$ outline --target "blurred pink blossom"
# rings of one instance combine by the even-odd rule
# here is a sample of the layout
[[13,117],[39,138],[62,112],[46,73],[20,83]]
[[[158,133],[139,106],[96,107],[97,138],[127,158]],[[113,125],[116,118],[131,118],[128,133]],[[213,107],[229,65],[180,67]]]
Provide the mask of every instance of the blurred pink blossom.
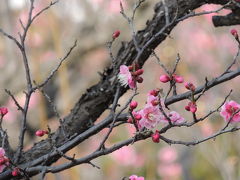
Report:
[[158,174],[164,179],[169,180],[171,179],[180,177],[182,173],[182,168],[180,164],[178,163],[174,163],[170,164],[160,164],[157,169]]
[[208,136],[212,135],[214,131],[213,132],[213,128],[211,124],[207,122],[204,122],[201,127],[201,131],[203,135],[207,137]]
[[121,9],[120,6],[120,1],[122,3],[124,9],[126,6],[126,4],[124,0],[121,1],[122,0],[110,0],[110,2],[109,2],[107,7],[107,11],[113,13],[119,13]]
[[127,166],[141,167],[144,163],[144,157],[137,154],[135,150],[132,146],[126,146],[112,153],[111,156],[114,160],[120,164],[120,165]]
[[177,157],[177,153],[175,149],[171,147],[165,147],[161,149],[160,149],[158,153],[158,159],[159,159],[161,163],[174,163],[172,162],[176,161]]
[[144,180],[144,177],[139,177],[136,175],[131,175],[129,178],[129,180]]

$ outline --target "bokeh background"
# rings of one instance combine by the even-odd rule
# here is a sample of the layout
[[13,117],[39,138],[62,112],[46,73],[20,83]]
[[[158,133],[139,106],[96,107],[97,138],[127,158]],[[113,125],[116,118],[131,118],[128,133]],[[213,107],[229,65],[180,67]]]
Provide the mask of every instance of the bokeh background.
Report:
[[[121,30],[121,35],[113,45],[113,51],[115,55],[122,41],[129,41],[131,37],[131,31],[127,22],[119,12],[119,0],[61,0],[58,4],[39,17],[31,27],[27,40],[27,50],[31,71],[32,78],[37,82],[42,82],[58,63],[59,58],[63,56],[77,38],[78,46],[45,89],[56,106],[61,117],[67,115],[74,104],[84,91],[99,80],[98,72],[102,72],[105,67],[110,64],[109,53],[105,43],[110,41],[112,33],[117,29]],[[68,179],[75,180],[115,180],[135,174],[144,176],[146,180],[198,180],[202,179],[211,180],[235,180],[240,179],[240,147],[239,143],[240,133],[238,132],[222,136],[194,147],[186,147],[179,145],[170,146],[163,142],[156,144],[148,140],[121,149],[107,156],[99,158],[93,162],[102,169],[93,168],[89,165],[81,165],[57,174],[48,174],[46,180],[64,180]],[[206,76],[209,80],[221,74],[232,61],[237,51],[237,44],[229,32],[232,27],[226,27],[214,28],[211,22],[211,15],[206,15],[199,17],[195,17],[178,24],[167,39],[156,49],[157,54],[165,65],[171,69],[179,52],[181,59],[177,73],[183,76],[186,81],[191,81],[197,85],[203,84]],[[8,130],[11,145],[15,149],[20,123],[20,114],[13,102],[3,89],[11,90],[20,103],[24,103],[24,91],[26,87],[26,83],[21,56],[15,44],[0,35],[0,105],[9,107],[9,111],[4,121],[3,127]],[[33,143],[43,139],[34,137],[34,131],[40,128],[44,130],[48,124],[54,132],[59,123],[49,105],[39,92],[37,92],[32,96],[28,118],[28,128],[25,149],[30,148]],[[9,0],[0,2],[0,27],[7,32],[16,36],[21,30],[19,19],[26,23],[29,0]],[[224,125],[224,121],[217,112],[205,121],[191,128],[175,128],[169,131],[165,136],[177,140],[194,140],[209,136]],[[239,77],[231,81],[214,88],[205,94],[199,101],[197,116],[202,117],[220,104],[232,88],[234,91],[230,98],[239,102]],[[162,88],[166,91],[167,85],[160,83],[158,79],[163,71],[152,56],[144,66],[144,82],[139,86],[140,93],[136,98],[141,108],[146,100],[146,95],[149,90],[155,88]],[[94,151],[106,132],[105,130],[67,153],[71,155],[75,153],[77,157],[81,157]],[[151,18],[153,14],[153,7],[157,0],[146,1],[138,10],[135,23],[136,29],[140,30],[145,27],[146,20]],[[108,143],[109,145],[132,136],[134,132],[131,125],[125,125],[114,131]],[[170,106],[172,110],[178,111],[186,120],[191,121],[191,115],[183,109],[188,101],[183,101]],[[37,0],[35,6],[35,13],[48,4],[50,0]],[[126,12],[130,15],[134,0],[122,0]],[[197,10],[198,11],[218,9],[216,5],[206,5]],[[125,103],[131,94],[127,93],[120,99],[121,103]],[[183,85],[178,85],[178,92],[185,92]],[[107,112],[100,117],[99,121],[106,116]],[[66,160],[59,160],[56,164],[62,163]],[[220,13],[225,14],[229,12],[225,10]],[[234,68],[240,67],[238,62]],[[240,30],[239,26],[234,27]]]

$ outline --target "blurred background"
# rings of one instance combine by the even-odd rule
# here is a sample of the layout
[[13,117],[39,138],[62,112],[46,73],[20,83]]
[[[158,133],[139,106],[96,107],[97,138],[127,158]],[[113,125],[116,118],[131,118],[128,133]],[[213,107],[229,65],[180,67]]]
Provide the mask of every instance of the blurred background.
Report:
[[[109,53],[105,43],[111,40],[112,33],[117,29],[121,31],[121,36],[113,43],[113,50],[114,56],[123,41],[129,41],[131,37],[131,31],[127,22],[120,13],[119,0],[71,0],[65,1],[61,0],[58,4],[40,16],[31,27],[27,40],[27,50],[31,71],[32,79],[39,83],[43,81],[57,64],[59,59],[73,44],[76,38],[78,42],[78,46],[45,89],[45,92],[49,95],[56,106],[61,117],[67,115],[77,100],[85,90],[99,80],[98,72],[102,72],[105,67],[110,64]],[[179,145],[170,146],[163,142],[156,144],[149,140],[126,147],[107,156],[99,158],[93,162],[102,169],[93,168],[88,165],[81,165],[57,174],[48,174],[46,180],[64,180],[68,179],[75,180],[117,180],[135,174],[142,176],[147,180],[198,180],[202,179],[217,180],[221,179],[228,180],[240,179],[240,147],[239,143],[240,133],[238,132],[222,136],[194,147],[186,147]],[[226,27],[214,28],[211,22],[211,15],[206,15],[199,17],[195,17],[178,24],[167,39],[156,49],[157,54],[165,65],[171,69],[179,52],[181,60],[176,73],[184,77],[185,81],[190,81],[197,85],[203,85],[205,77],[212,78],[221,74],[232,61],[237,51],[237,44],[229,32],[232,27]],[[6,116],[3,125],[4,129],[8,130],[11,145],[15,149],[20,122],[20,114],[10,97],[5,93],[4,89],[10,90],[22,105],[25,99],[23,91],[27,88],[21,56],[15,44],[0,35],[0,106],[5,106],[9,108],[9,112]],[[28,118],[28,128],[25,149],[31,148],[32,144],[44,138],[36,138],[34,134],[37,129],[46,129],[48,124],[53,131],[58,127],[59,123],[47,101],[38,91],[32,96]],[[17,33],[22,31],[19,22],[20,17],[24,24],[27,20],[29,0],[9,0],[0,2],[0,27],[9,33],[17,37]],[[177,140],[193,140],[203,138],[212,134],[224,125],[224,121],[217,112],[205,121],[191,128],[173,128],[165,136]],[[220,104],[231,89],[235,90],[229,99],[240,102],[239,93],[239,77],[231,81],[210,90],[199,100],[197,116],[202,117]],[[166,91],[168,86],[159,82],[159,77],[163,71],[154,58],[150,58],[144,66],[144,81],[139,87],[140,93],[135,99],[140,103],[139,108],[143,107],[146,100],[146,95],[149,90],[155,88],[162,88]],[[94,151],[104,136],[105,130],[67,153],[71,155],[75,153],[77,157],[81,157]],[[151,18],[153,14],[153,7],[157,0],[146,1],[138,10],[135,23],[136,29],[140,30],[145,27],[146,20]],[[135,129],[130,125],[124,125],[113,132],[108,144],[112,145],[133,135]],[[187,121],[191,121],[191,114],[185,112],[184,106],[189,102],[185,100],[170,106],[171,110],[179,112]],[[38,0],[35,4],[34,14],[50,3],[50,0]],[[122,2],[127,14],[131,15],[134,0],[123,0]],[[213,10],[220,7],[213,5],[206,5],[196,11]],[[131,94],[129,92],[120,99],[120,103],[125,103]],[[178,85],[178,92],[182,93],[186,91],[183,85]],[[104,113],[99,119],[100,122],[108,113]],[[60,160],[55,164],[61,164],[66,160]],[[225,14],[229,12],[225,10],[220,13]],[[239,26],[234,27],[239,30]]]

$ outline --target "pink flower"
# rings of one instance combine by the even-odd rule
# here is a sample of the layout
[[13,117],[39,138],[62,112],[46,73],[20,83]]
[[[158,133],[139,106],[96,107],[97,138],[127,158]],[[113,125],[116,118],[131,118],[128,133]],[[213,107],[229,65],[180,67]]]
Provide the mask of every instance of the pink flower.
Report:
[[169,81],[170,81],[170,77],[167,75],[161,75],[159,79],[161,82],[165,83]]
[[173,111],[169,113],[168,116],[171,120],[171,122],[176,123],[180,123],[184,121],[184,119],[181,115],[180,117],[180,114],[174,111]]
[[[220,114],[225,120],[226,121],[236,122],[240,122],[240,112],[238,112],[240,109],[240,105],[234,101],[230,101],[228,102],[227,102],[222,106]],[[234,113],[234,117],[233,115]]]
[[139,177],[136,175],[131,175],[129,178],[129,180],[144,180],[144,177]]
[[178,75],[175,75],[174,73],[173,78],[174,79],[176,83],[183,83],[184,81],[183,77]]
[[136,84],[132,76],[130,70],[129,72],[129,68],[125,65],[121,65],[120,67],[120,71],[118,75],[118,78],[121,84],[122,85],[126,87],[128,84],[130,88],[135,88],[136,86]]
[[4,149],[0,147],[0,174],[2,172],[7,165],[9,165],[9,160],[5,155],[5,150]]
[[150,105],[147,104],[140,112],[139,110],[139,114],[141,114],[142,118],[139,122],[139,123],[141,127],[145,127],[149,129],[156,127],[156,125],[160,122],[163,117],[162,113],[160,111],[158,106],[154,106]]

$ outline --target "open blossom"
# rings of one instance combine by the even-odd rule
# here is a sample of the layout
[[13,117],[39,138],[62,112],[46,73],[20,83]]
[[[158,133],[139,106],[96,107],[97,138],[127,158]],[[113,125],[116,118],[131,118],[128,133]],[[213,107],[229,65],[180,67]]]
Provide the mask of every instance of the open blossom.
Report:
[[134,88],[136,87],[136,83],[133,78],[130,71],[129,72],[129,68],[125,65],[121,65],[120,67],[120,71],[118,75],[118,78],[121,84],[122,85],[126,87],[128,84],[130,88]]
[[129,178],[129,180],[144,180],[144,177],[139,177],[136,175],[131,175]]
[[143,117],[142,118],[139,122],[139,123],[141,127],[145,127],[149,129],[156,127],[157,123],[158,125],[159,123],[163,117],[162,113],[160,111],[158,106],[152,106],[147,104],[140,112],[139,110],[139,114]]
[[171,111],[168,115],[168,116],[171,120],[171,122],[176,123],[180,123],[184,121],[184,118],[178,113],[174,111]]
[[231,101],[227,102],[222,106],[220,114],[225,120],[226,121],[236,122],[240,122],[240,112],[238,112],[240,109],[240,104],[239,104],[234,101]]

